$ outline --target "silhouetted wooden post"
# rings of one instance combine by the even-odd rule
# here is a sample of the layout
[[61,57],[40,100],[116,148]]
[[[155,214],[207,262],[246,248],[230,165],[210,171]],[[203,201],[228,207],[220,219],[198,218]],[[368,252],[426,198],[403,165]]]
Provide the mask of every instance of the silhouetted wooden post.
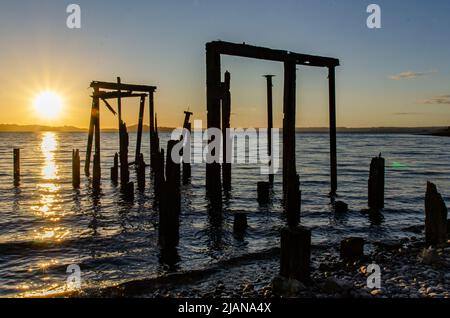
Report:
[[158,152],[155,152],[154,157],[155,182],[155,196],[157,200],[161,202],[164,189],[165,175],[165,166],[164,164],[165,160],[165,156],[164,149],[162,149]]
[[231,140],[229,130],[230,126],[231,108],[231,98],[230,85],[231,77],[229,72],[227,71],[224,76],[224,81],[222,84],[222,118],[223,150],[223,159],[222,168],[223,186],[224,190],[228,191],[231,190],[231,157],[232,149],[227,149],[231,144]]
[[155,153],[159,153],[160,149],[159,150],[159,145],[157,146],[155,142],[155,124],[156,118],[155,120],[154,105],[154,91],[149,91],[149,121],[150,149],[150,165],[153,169],[153,158]]
[[143,191],[145,188],[145,164],[143,154],[140,154],[138,158],[138,160],[136,164],[137,170],[138,188],[139,190]]
[[19,186],[20,182],[20,149],[14,149],[13,152],[13,170],[14,184],[15,186]]
[[138,126],[137,138],[136,143],[135,162],[137,164],[139,160],[139,156],[141,155],[141,144],[142,138],[143,122],[145,103],[145,95],[142,95],[140,101],[139,115]]
[[129,136],[128,136],[126,124],[122,121],[120,125],[119,133],[120,135],[120,177],[121,185],[124,186],[129,182],[129,175],[128,158],[128,154]]
[[171,154],[173,147],[180,141],[173,140],[169,140],[167,145],[166,168],[166,177],[163,183],[163,189],[160,202],[159,225],[159,243],[162,248],[171,248],[176,246],[179,241],[179,218],[181,210],[180,178],[180,162],[174,162]]
[[425,226],[426,244],[429,246],[438,246],[447,244],[448,235],[447,230],[447,225],[448,211],[444,201],[440,194],[437,190],[436,185],[430,182],[427,182],[427,186],[425,198]]
[[88,135],[88,139],[86,152],[85,163],[85,175],[88,176],[90,175],[90,165],[92,153],[92,148],[94,129],[95,121],[94,117],[94,113],[95,111],[94,106],[95,102],[93,97],[92,103],[90,121],[90,123]]
[[329,68],[329,117],[330,125],[329,129],[330,137],[330,161],[331,183],[331,191],[330,195],[335,195],[337,190],[337,161],[336,138],[336,108],[335,85],[335,66]]
[[274,177],[272,163],[273,162],[272,157],[272,140],[273,118],[273,103],[272,90],[273,86],[272,79],[275,75],[263,75],[266,79],[267,85],[267,105],[268,125],[267,130],[268,128],[267,141],[267,151],[269,159],[269,165],[270,169],[269,174],[269,182],[272,186],[274,179]]
[[381,152],[379,157],[373,157],[370,166],[370,171],[368,183],[368,204],[370,209],[375,211],[384,208],[384,193],[385,163],[385,159],[381,157]]
[[[206,67],[207,101],[207,128],[214,128],[221,129],[221,124],[220,108],[221,90],[220,55],[211,45],[211,43],[206,43]],[[220,205],[221,201],[221,192],[222,186],[221,182],[220,163],[218,162],[206,163],[206,187],[208,196],[214,205]],[[209,135],[209,142],[213,141],[213,136]]]
[[281,246],[280,269],[280,275],[286,278],[290,278],[302,281],[308,281],[310,277],[310,266],[311,244],[311,232],[310,230],[300,226],[293,227],[284,227],[281,231]]
[[[188,151],[187,155],[186,155],[183,150],[183,171],[182,176],[184,186],[185,185],[189,183],[191,178],[191,152],[190,154],[191,148],[191,140],[190,136],[191,132],[191,128],[190,117],[193,113],[188,111],[185,111],[185,119],[183,124],[183,128],[184,128],[186,133],[183,133],[182,140],[185,145],[185,149],[189,150]],[[185,161],[185,157],[187,157],[187,160]]]
[[94,88],[93,109],[94,122],[95,142],[95,150],[93,170],[93,186],[96,190],[100,187],[101,179],[101,168],[100,161],[101,163],[100,144],[100,101],[98,97],[96,97],[98,94],[98,88]]
[[288,61],[284,63],[284,75],[285,79],[284,84],[284,105],[283,109],[284,113],[283,126],[283,182],[285,194],[285,208],[289,224],[293,226],[297,225],[300,217],[299,204],[299,178],[296,171],[296,145],[295,130],[296,108],[296,65],[295,61]]
[[261,204],[265,204],[269,203],[270,199],[270,183],[268,182],[258,182],[257,185],[257,201]]
[[247,218],[247,214],[245,213],[235,213],[234,216],[233,229],[233,233],[239,238],[241,238],[244,234],[248,226]]
[[80,187],[80,158],[79,151],[78,149],[74,149],[72,153],[72,183],[74,188],[76,189]]
[[119,157],[117,153],[115,153],[114,158],[113,168],[112,166],[111,169],[111,181],[116,184],[118,183],[118,179],[119,163]]

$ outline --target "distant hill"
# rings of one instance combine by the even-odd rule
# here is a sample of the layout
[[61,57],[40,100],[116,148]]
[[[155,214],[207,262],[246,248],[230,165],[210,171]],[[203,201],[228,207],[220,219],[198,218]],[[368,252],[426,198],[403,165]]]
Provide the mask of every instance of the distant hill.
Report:
[[[381,127],[359,128],[338,127],[337,130],[340,133],[355,133],[378,134],[388,133],[407,134],[417,134],[441,136],[450,136],[450,127]],[[89,129],[70,126],[62,126],[58,127],[38,125],[26,125],[4,124],[0,124],[0,132],[40,132],[44,131],[65,132],[87,132]],[[328,127],[305,127],[303,128],[296,128],[296,132],[313,133],[328,133]],[[175,128],[167,127],[160,127],[157,129],[161,132],[166,132],[171,131]],[[102,128],[102,132],[118,132],[118,128]],[[137,124],[128,126],[128,132],[137,132]],[[150,129],[148,125],[143,125],[143,131],[148,133]]]

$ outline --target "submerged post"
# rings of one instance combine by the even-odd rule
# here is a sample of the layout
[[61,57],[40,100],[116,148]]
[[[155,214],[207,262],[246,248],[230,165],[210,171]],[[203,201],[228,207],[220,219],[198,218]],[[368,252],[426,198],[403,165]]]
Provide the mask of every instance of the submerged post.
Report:
[[425,198],[425,226],[426,244],[429,246],[438,246],[447,244],[448,235],[447,230],[447,223],[448,211],[444,201],[441,195],[437,190],[436,185],[430,182],[427,182],[427,186]]
[[13,159],[14,165],[13,167],[14,183],[15,186],[19,186],[20,182],[20,149],[17,148],[13,150]]
[[269,160],[269,168],[270,166],[269,175],[269,183],[273,186],[274,177],[272,163],[273,162],[272,157],[272,140],[273,118],[273,101],[272,90],[273,86],[272,79],[275,75],[263,75],[266,79],[267,85],[267,116],[268,121],[267,132],[267,152]]
[[224,81],[222,84],[222,118],[223,152],[222,174],[223,180],[223,188],[227,191],[231,190],[231,155],[232,149],[227,149],[231,144],[231,139],[229,130],[230,126],[231,108],[231,100],[230,85],[231,77],[229,72],[227,71],[224,76]]
[[329,67],[329,78],[328,76],[329,84],[329,119],[330,147],[330,161],[331,183],[331,190],[330,195],[333,196],[336,194],[337,188],[337,161],[336,138],[336,108],[335,85],[335,67]]
[[381,157],[381,152],[378,157],[373,157],[370,165],[370,170],[368,184],[368,203],[370,210],[377,211],[384,208],[384,190],[385,168],[385,159]]
[[79,151],[78,149],[74,149],[72,152],[72,182],[73,188],[78,189],[80,186],[80,158]]

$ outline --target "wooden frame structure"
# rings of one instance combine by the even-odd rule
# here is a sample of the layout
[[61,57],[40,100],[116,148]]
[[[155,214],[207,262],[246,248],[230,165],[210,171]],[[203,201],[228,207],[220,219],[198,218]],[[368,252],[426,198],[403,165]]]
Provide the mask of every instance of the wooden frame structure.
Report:
[[[122,84],[120,78],[117,78],[117,82],[105,82],[95,81],[91,82],[90,86],[94,91],[92,97],[92,105],[85,164],[85,174],[89,176],[93,140],[95,136],[95,149],[93,167],[93,181],[94,187],[98,187],[100,180],[100,99],[105,105],[114,115],[118,115],[119,130],[121,142],[120,143],[121,147],[120,152],[126,152],[122,148],[123,143],[122,140],[123,136],[122,131],[123,124],[122,119],[122,98],[135,97],[140,97],[140,103],[137,140],[136,146],[135,163],[137,163],[140,154],[142,137],[144,111],[145,105],[145,100],[148,95],[149,99],[149,111],[150,133],[150,152],[152,153],[157,150],[155,147],[155,125],[154,98],[155,86],[149,86],[129,84]],[[111,99],[117,99],[117,113],[107,101]]]
[[[335,194],[337,190],[336,122],[335,75],[335,67],[339,65],[339,60],[334,58],[302,54],[286,51],[220,41],[214,41],[206,44],[206,73],[207,95],[207,128],[221,128],[221,108],[222,110],[222,118],[229,118],[230,107],[227,98],[228,94],[224,93],[224,87],[229,87],[229,83],[221,83],[221,55],[227,55],[281,62],[284,63],[283,140],[283,191],[287,201],[285,206],[290,207],[295,206],[297,199],[297,191],[289,191],[289,187],[298,183],[296,167],[295,142],[296,90],[296,65],[300,65],[329,68],[329,112],[330,146],[331,186],[331,195]],[[207,163],[206,168],[206,185],[208,193],[220,200],[222,184],[219,163]],[[231,174],[231,168],[224,170]],[[226,174],[223,179],[230,178]],[[230,80],[226,77],[226,82]]]

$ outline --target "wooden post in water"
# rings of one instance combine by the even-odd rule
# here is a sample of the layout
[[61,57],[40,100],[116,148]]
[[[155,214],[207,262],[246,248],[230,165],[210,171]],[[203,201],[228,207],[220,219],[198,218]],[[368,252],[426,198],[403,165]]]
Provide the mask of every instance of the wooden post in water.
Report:
[[257,185],[257,201],[261,204],[265,204],[269,203],[270,199],[270,183],[268,182],[258,182]]
[[273,86],[272,79],[275,75],[263,75],[266,79],[267,85],[267,113],[268,117],[267,138],[267,151],[269,159],[269,165],[270,169],[269,176],[269,181],[270,185],[273,185],[274,179],[273,169],[272,164],[273,163],[272,156],[272,140],[273,118],[273,101],[272,90]]
[[141,143],[142,139],[143,121],[145,105],[145,95],[142,95],[140,101],[139,115],[138,124],[138,128],[136,144],[135,161],[137,165],[139,161],[139,157],[141,154]]
[[329,67],[329,118],[330,125],[329,129],[330,137],[330,161],[331,183],[331,190],[330,195],[333,196],[336,194],[337,188],[337,161],[336,138],[336,108],[335,85],[335,67]]
[[78,149],[74,149],[72,153],[72,180],[73,188],[78,189],[80,186],[80,158],[79,151]]
[[441,195],[437,190],[436,185],[430,182],[427,182],[427,186],[425,198],[425,230],[426,242],[427,246],[439,246],[446,245],[448,237],[447,229],[447,225],[448,211],[444,201]]
[[300,212],[299,208],[300,204],[299,183],[299,177],[296,170],[295,122],[296,116],[296,65],[295,61],[288,61],[284,63],[284,74],[285,78],[284,87],[284,104],[283,109],[284,113],[283,126],[283,187],[285,198],[285,210],[287,214],[288,222],[290,226],[296,226],[299,222],[300,216]]
[[230,85],[231,77],[230,73],[226,70],[224,77],[224,81],[222,84],[222,118],[223,150],[222,176],[223,180],[223,186],[224,190],[229,191],[231,190],[231,168],[232,170],[231,161],[232,149],[230,148],[231,144],[231,137],[229,131],[230,126],[231,108],[231,100]]
[[280,275],[286,278],[290,278],[302,281],[307,281],[310,277],[310,266],[311,244],[311,232],[310,230],[300,226],[294,227],[284,227],[281,231],[281,247],[280,270]]
[[118,153],[115,153],[114,158],[113,167],[111,167],[111,181],[115,184],[119,183],[118,182],[118,178],[119,164],[119,158]]
[[[206,73],[207,95],[207,128],[214,128],[221,129],[221,118],[220,109],[221,91],[220,54],[215,49],[211,47],[211,43],[206,44]],[[222,200],[221,170],[220,162],[211,162],[206,164],[206,188],[207,194],[213,206],[217,208],[221,206]],[[208,143],[213,142],[213,135],[208,135]]]
[[384,191],[385,169],[385,159],[381,157],[381,152],[378,157],[373,157],[370,165],[370,170],[368,184],[368,203],[370,210],[377,211],[384,208]]
[[140,154],[138,158],[137,165],[137,172],[138,188],[141,192],[142,191],[145,189],[145,164],[143,154]]
[[166,177],[163,183],[163,189],[160,202],[159,225],[159,243],[162,249],[172,248],[179,244],[179,221],[181,206],[180,181],[180,163],[172,160],[171,152],[173,148],[179,141],[173,140],[169,140],[167,145],[166,168]]
[[14,186],[16,186],[16,187],[20,185],[20,149],[17,148],[13,150],[13,168]]
[[149,94],[149,125],[150,147],[150,165],[153,169],[153,158],[155,153],[159,153],[160,149],[159,150],[159,145],[157,145],[155,141],[156,137],[155,127],[156,125],[156,120],[154,110],[154,91],[150,91]]
[[100,161],[101,163],[100,144],[100,101],[98,97],[96,97],[98,94],[98,88],[94,88],[93,109],[94,124],[95,142],[95,149],[93,169],[93,188],[97,190],[100,188],[101,178],[101,168]]
[[94,106],[95,102],[93,97],[92,103],[90,121],[90,123],[88,135],[88,139],[86,153],[85,162],[85,166],[84,171],[85,169],[85,175],[88,176],[90,175],[90,165],[92,152],[92,148],[94,129],[95,121],[94,117],[94,113],[95,111]]
[[[186,134],[183,133],[182,140],[184,144],[185,142],[185,149],[188,150],[187,156],[183,150],[183,168],[182,175],[183,183],[184,185],[189,184],[189,183],[191,179],[191,135],[190,137],[191,132],[191,128],[190,117],[193,113],[188,111],[185,111],[185,119],[183,124],[183,128],[185,129]],[[186,156],[186,160],[185,162],[185,158]]]

